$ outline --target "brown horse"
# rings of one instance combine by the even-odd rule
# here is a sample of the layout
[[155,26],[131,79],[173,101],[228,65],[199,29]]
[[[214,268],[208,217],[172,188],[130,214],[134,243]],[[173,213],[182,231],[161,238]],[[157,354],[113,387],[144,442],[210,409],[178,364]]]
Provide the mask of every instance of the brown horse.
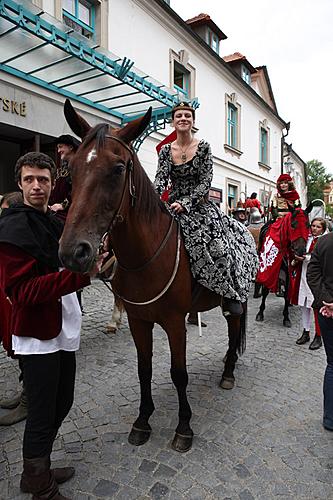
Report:
[[[182,240],[179,226],[159,198],[131,146],[131,142],[141,134],[150,122],[151,109],[144,116],[129,123],[123,129],[113,129],[107,124],[100,124],[93,128],[78,114],[67,99],[65,106],[65,116],[71,128],[83,141],[71,164],[72,183],[72,201],[60,245],[60,258],[65,266],[74,271],[86,272],[93,266],[103,235],[107,233],[118,262],[112,285],[115,292],[124,302],[132,335],[137,349],[138,370],[141,392],[140,410],[129,436],[129,443],[136,445],[144,444],[149,438],[151,429],[148,421],[154,410],[151,392],[152,364],[152,334],[154,323],[159,324],[167,333],[171,354],[171,378],[177,390],[179,401],[179,419],[172,445],[175,450],[182,452],[189,450],[192,444],[193,434],[190,424],[191,412],[186,393],[188,378],[186,366],[186,339],[185,316],[190,311],[205,311],[221,305],[221,297],[203,287],[195,286],[190,270],[189,259]],[[238,353],[245,349],[245,305],[242,317],[231,316],[227,317],[229,342],[221,384],[223,388],[232,388],[234,384],[234,369]]]

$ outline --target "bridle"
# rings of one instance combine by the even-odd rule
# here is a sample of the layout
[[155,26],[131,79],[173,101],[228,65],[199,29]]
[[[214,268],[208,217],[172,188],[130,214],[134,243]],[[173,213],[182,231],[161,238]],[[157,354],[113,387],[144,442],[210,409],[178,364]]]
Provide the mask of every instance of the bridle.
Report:
[[[124,221],[124,217],[121,213],[125,197],[127,183],[132,207],[134,207],[136,199],[136,192],[133,179],[134,159],[134,152],[132,148],[123,141],[117,137],[112,135],[105,135],[105,138],[117,141],[119,143],[130,153],[131,157],[126,166],[126,176],[122,193],[119,206],[106,231],[102,237],[100,245],[100,250],[103,249],[105,240],[110,233],[115,225]],[[174,267],[170,278],[161,292],[151,299],[143,302],[137,302],[131,301],[118,294],[107,282],[107,281],[102,279],[103,283],[118,297],[125,302],[134,305],[148,305],[156,301],[164,295],[170,287],[174,280],[178,270],[180,258],[181,236],[180,229],[180,225],[178,222],[177,237],[177,247]],[[115,261],[112,274],[108,280],[110,282],[112,282],[118,268],[127,272],[137,272],[143,270],[156,260],[166,245],[172,233],[173,225],[175,220],[173,216],[172,216],[170,225],[166,234],[157,250],[149,260],[139,267],[134,269],[125,268],[124,266],[120,265],[117,259]]]

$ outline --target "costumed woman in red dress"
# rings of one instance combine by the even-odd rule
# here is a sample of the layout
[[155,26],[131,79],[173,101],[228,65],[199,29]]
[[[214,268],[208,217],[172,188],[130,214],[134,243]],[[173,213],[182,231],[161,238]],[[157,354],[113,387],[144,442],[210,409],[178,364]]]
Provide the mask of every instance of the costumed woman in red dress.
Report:
[[287,214],[291,208],[301,207],[300,197],[295,187],[292,179],[289,174],[281,174],[277,180],[277,194],[273,198],[271,206],[271,211],[273,219],[280,218]]

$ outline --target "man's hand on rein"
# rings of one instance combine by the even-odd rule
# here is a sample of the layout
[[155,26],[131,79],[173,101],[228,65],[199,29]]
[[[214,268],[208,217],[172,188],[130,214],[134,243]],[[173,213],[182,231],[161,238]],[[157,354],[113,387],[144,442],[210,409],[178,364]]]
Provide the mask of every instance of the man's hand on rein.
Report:
[[92,278],[96,276],[96,275],[100,273],[104,260],[108,257],[109,253],[110,252],[105,252],[98,255],[95,263],[94,266],[91,271],[87,273]]

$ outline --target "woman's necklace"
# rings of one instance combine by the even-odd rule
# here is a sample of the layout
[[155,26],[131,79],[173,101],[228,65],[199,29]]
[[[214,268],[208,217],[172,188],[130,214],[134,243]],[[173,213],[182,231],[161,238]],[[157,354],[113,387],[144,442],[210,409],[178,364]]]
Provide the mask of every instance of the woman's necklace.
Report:
[[179,144],[178,145],[181,151],[181,160],[184,164],[187,160],[187,154],[186,154],[188,150],[192,144],[193,143],[193,139],[192,139],[189,145],[184,149],[183,150]]

